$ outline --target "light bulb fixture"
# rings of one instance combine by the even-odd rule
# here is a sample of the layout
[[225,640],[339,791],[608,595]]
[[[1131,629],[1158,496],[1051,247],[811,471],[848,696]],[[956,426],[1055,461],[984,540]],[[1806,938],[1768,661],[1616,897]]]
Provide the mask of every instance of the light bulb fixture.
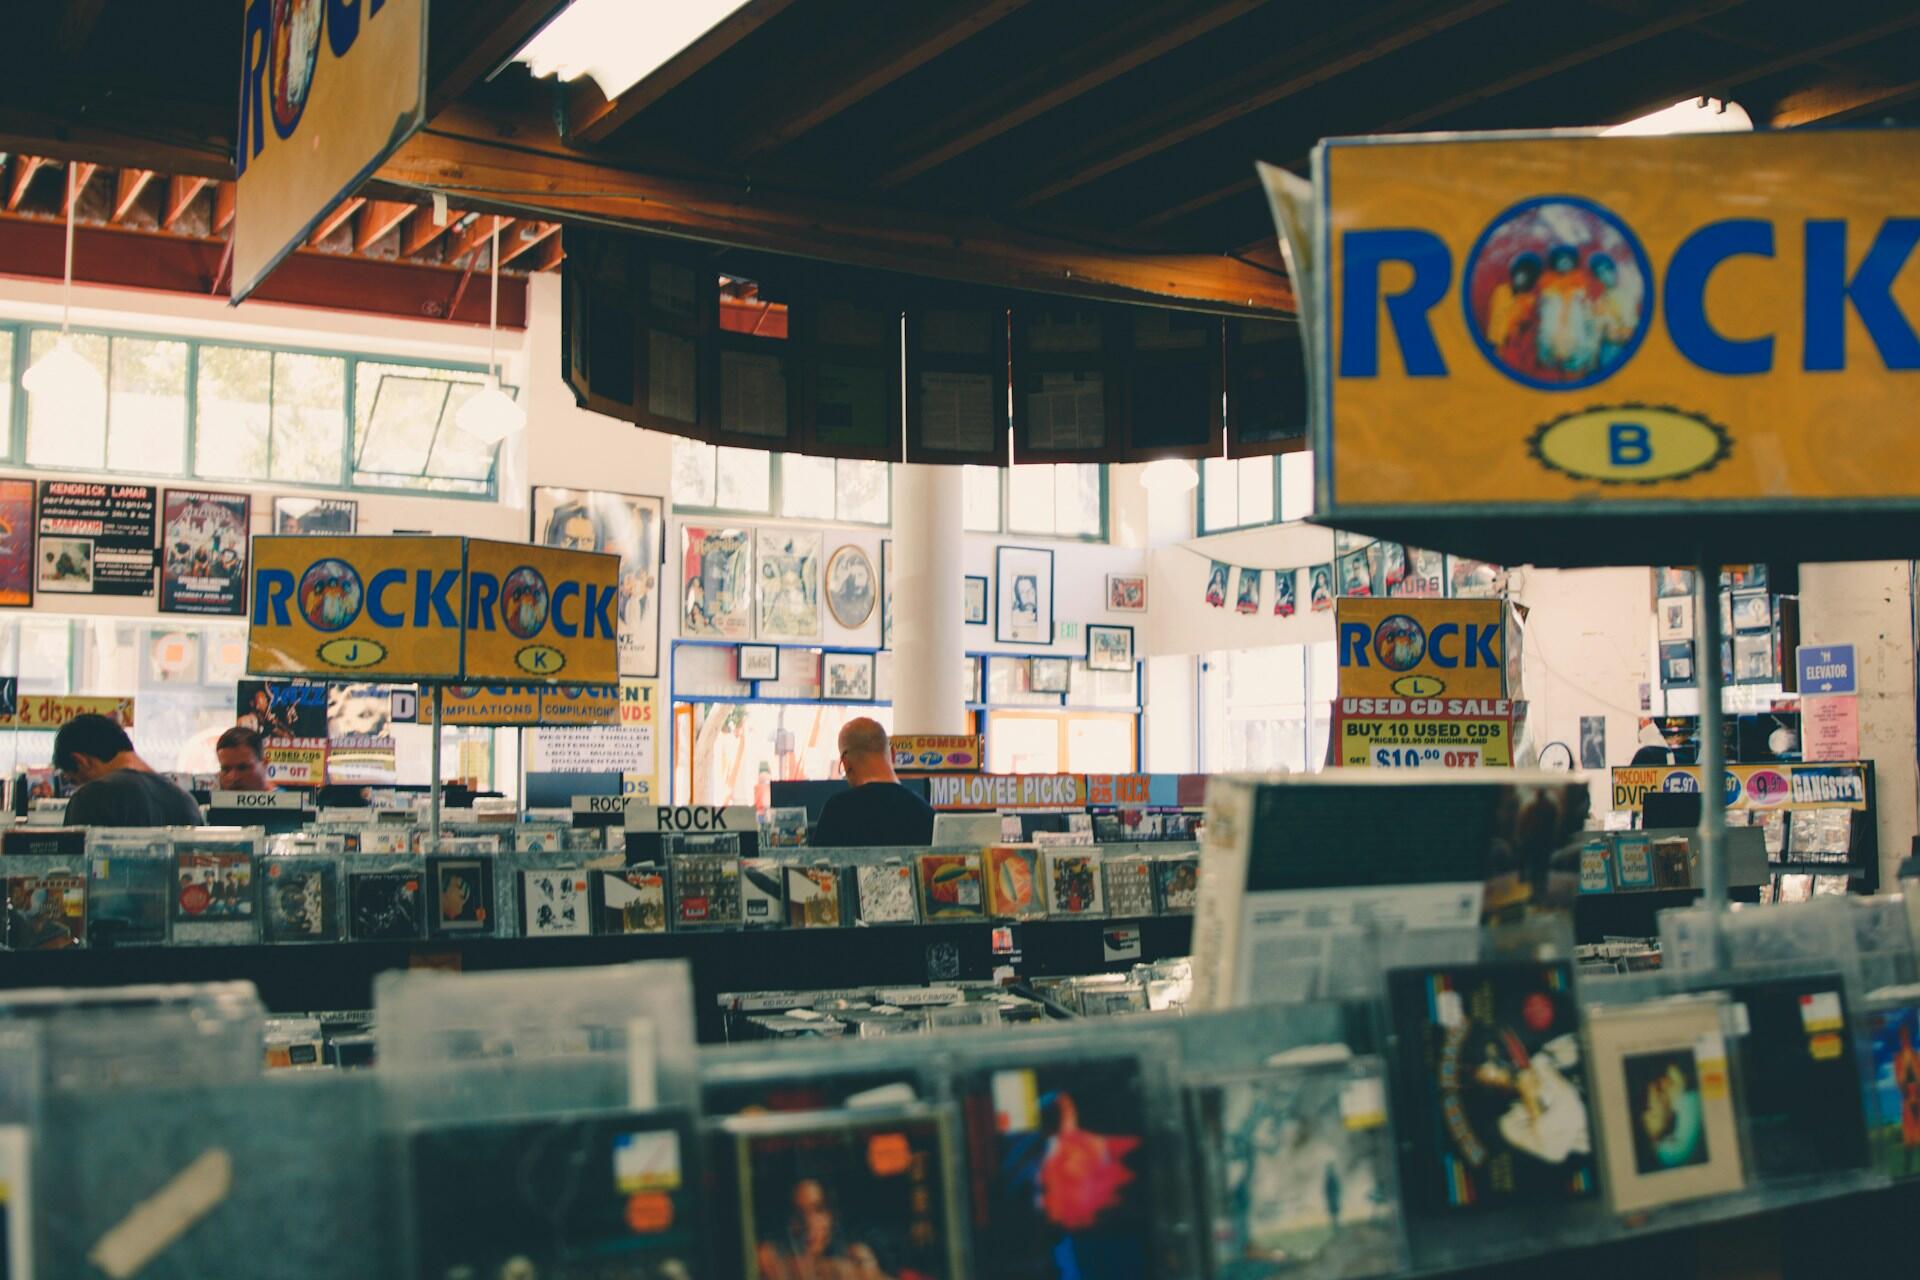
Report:
[[555,76],[563,81],[589,75],[607,100],[612,101],[649,76],[742,7],[746,0],[680,0],[670,5],[637,3],[633,0],[573,0],[517,53],[514,60],[526,64],[535,77]]
[[502,218],[495,216],[490,236],[490,303],[488,380],[486,386],[466,399],[455,417],[461,430],[484,444],[498,444],[525,426],[525,413],[515,401],[501,389],[496,351],[498,311],[499,259],[499,234]]
[[1737,103],[1705,96],[1683,101],[1603,130],[1602,136],[1640,136],[1752,131],[1753,125],[1749,114]]
[[99,372],[73,346],[70,333],[75,218],[78,194],[75,183],[77,166],[70,162],[67,173],[65,251],[61,336],[53,350],[32,365],[22,376],[22,385],[31,395],[48,397],[60,402],[60,408],[70,412],[90,412],[89,403],[97,398],[104,399],[105,387]]
[[1147,464],[1140,475],[1140,483],[1152,493],[1170,496],[1176,496],[1193,490],[1198,484],[1197,471],[1190,462],[1178,459],[1159,459]]

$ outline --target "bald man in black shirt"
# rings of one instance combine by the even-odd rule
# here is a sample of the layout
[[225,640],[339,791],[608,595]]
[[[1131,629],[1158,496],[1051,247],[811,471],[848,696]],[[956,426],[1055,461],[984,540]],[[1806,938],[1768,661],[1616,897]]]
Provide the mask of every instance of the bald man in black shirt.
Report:
[[935,814],[926,801],[900,783],[892,765],[892,749],[886,732],[876,720],[863,717],[848,722],[837,737],[840,757],[850,788],[828,799],[810,843],[818,847],[926,846],[931,843]]

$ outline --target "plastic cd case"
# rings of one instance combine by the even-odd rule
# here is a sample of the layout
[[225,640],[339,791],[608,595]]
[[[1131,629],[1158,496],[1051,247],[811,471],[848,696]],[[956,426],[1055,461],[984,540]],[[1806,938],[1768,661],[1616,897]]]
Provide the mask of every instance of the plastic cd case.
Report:
[[1043,919],[1047,914],[1039,849],[1033,846],[1004,845],[988,847],[984,852],[987,914],[994,918],[1021,920]]
[[335,859],[303,855],[287,857],[270,856],[263,859],[262,920],[264,941],[271,943],[296,943],[334,941],[340,936],[339,865]]
[[783,879],[784,864],[773,858],[750,857],[740,859],[740,877],[739,881],[741,921],[746,928],[774,928],[786,923],[785,889]]
[[1727,1044],[1722,1023],[1725,999],[1716,994],[1610,1007],[1593,1007],[1588,1010],[1588,1041],[1592,1056],[1590,1067],[1609,1196],[1614,1212],[1625,1215],[1664,1205],[1736,1192],[1745,1185],[1739,1126],[1732,1091]]
[[1866,1041],[1871,1054],[1869,1134],[1872,1163],[1876,1169],[1895,1180],[1920,1176],[1920,1003],[1891,999],[1868,1011],[1865,1018]]
[[1155,1119],[1149,1104],[1145,1063],[1136,1053],[1101,1055],[1051,1055],[964,1071],[955,1084],[966,1128],[971,1187],[974,1274],[1002,1280],[1067,1280],[1095,1276],[1117,1280],[1174,1280],[1159,1263],[1158,1218],[1166,1199],[1157,1193],[1165,1154],[1155,1138]]
[[1424,1208],[1452,1209],[1585,1198],[1597,1192],[1586,1081],[1570,964],[1558,962],[1479,965],[1388,972],[1391,1014],[1398,1039],[1397,1096],[1405,1196]]
[[934,853],[918,855],[917,864],[922,921],[928,923],[978,920],[984,918],[981,861],[980,854],[962,853]]
[[407,1139],[416,1275],[425,1280],[464,1276],[616,1276],[640,1280],[688,1280],[708,1274],[692,1123],[685,1111],[675,1110],[634,1114],[576,1115],[413,1131]]
[[597,891],[599,932],[605,934],[654,934],[667,932],[667,898],[664,872],[653,866],[632,866],[619,871],[595,871],[594,876]]
[[520,871],[521,934],[525,937],[589,936],[592,931],[592,913],[590,909],[590,883],[585,871],[577,867]]
[[1655,875],[1651,836],[1637,832],[1621,832],[1614,836],[1614,876],[1617,887],[1622,890],[1647,889],[1654,887]]
[[1761,1178],[1791,1177],[1860,1168],[1868,1159],[1860,1084],[1842,982],[1836,974],[1738,983],[1729,987],[1731,1030],[1735,1035],[1754,1171]]
[[910,924],[917,921],[914,869],[901,861],[888,861],[877,864],[858,865],[853,869],[858,908],[858,921],[861,925]]
[[172,897],[173,869],[169,843],[163,839],[152,853],[105,851],[91,858],[89,870],[89,931],[116,945],[159,945],[167,942],[169,909]]
[[783,868],[785,882],[786,922],[792,928],[837,928],[842,924],[840,871],[829,864],[821,863],[816,865],[789,864]]
[[962,1227],[955,1196],[952,1125],[944,1109],[912,1106],[741,1118],[724,1121],[738,1192],[740,1249],[744,1275],[762,1277],[911,1276],[926,1280],[958,1280],[963,1274]]
[[1377,1058],[1360,1058],[1345,1062],[1271,1068],[1257,1072],[1202,1078],[1190,1087],[1189,1098],[1214,1280],[1271,1280],[1300,1274],[1332,1280],[1385,1275],[1404,1266],[1405,1248],[1399,1220],[1393,1143],[1388,1123],[1384,1066]]
[[1104,885],[1100,856],[1092,851],[1055,848],[1045,851],[1044,862],[1049,914],[1056,918],[1082,918],[1104,916],[1106,912]]
[[246,942],[257,938],[256,887],[255,881],[256,847],[252,840],[201,840],[182,838],[174,841],[175,888],[172,903],[172,937],[175,942]]
[[4,881],[7,903],[5,946],[15,951],[68,949],[84,945],[87,934],[87,876],[76,872],[50,872],[41,874],[6,876]]
[[1197,903],[1200,866],[1199,854],[1165,855],[1157,860],[1156,869],[1158,893],[1162,914],[1193,914]]
[[736,929],[742,926],[741,860],[738,856],[720,853],[670,854],[669,863],[674,910],[673,925],[675,929]]
[[1154,864],[1150,858],[1138,855],[1104,856],[1107,915],[1117,919],[1147,917],[1155,914]]
[[422,874],[415,870],[350,872],[347,877],[350,936],[357,940],[384,940],[415,939],[421,936],[423,923]]

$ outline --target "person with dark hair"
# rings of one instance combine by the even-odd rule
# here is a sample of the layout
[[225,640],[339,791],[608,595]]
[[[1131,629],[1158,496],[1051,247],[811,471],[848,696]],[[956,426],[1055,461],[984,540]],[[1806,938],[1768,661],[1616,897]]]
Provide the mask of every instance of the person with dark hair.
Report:
[[71,781],[82,784],[68,803],[65,821],[74,826],[121,827],[150,827],[205,824],[200,810],[190,796],[154,770],[136,754],[124,728],[104,715],[88,714],[75,717],[57,731],[53,754],[53,766]]
[[263,738],[259,732],[245,724],[237,724],[224,732],[216,742],[216,755],[219,765],[218,786],[222,791],[261,792],[276,789],[266,773]]

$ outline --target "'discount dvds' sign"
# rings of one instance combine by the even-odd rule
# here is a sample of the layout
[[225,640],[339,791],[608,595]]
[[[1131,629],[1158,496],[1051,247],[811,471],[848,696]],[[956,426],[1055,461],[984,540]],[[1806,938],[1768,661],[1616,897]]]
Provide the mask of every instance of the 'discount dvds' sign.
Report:
[[446,536],[262,536],[255,539],[248,667],[250,674],[398,678],[469,683],[612,684],[617,681],[618,557]]
[[1900,429],[1920,388],[1920,272],[1908,264],[1920,236],[1920,132],[1878,130],[1632,138],[1509,136],[1472,140],[1329,140],[1316,155],[1317,253],[1297,254],[1315,286],[1316,428],[1325,447],[1322,508],[1353,514],[1451,508],[1490,513],[1557,503],[1778,502],[1920,498],[1910,434]]

